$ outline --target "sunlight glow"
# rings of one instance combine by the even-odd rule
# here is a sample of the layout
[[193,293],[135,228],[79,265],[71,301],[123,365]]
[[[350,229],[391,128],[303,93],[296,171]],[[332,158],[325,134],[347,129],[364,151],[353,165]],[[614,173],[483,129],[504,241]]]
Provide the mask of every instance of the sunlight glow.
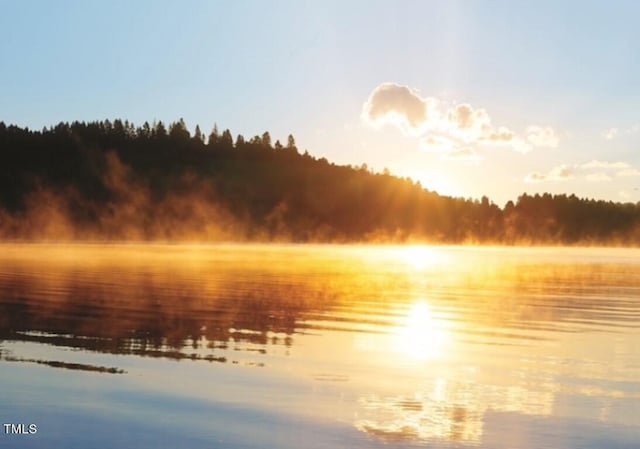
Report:
[[442,195],[457,196],[465,196],[465,180],[456,175],[456,171],[450,169],[439,173],[437,172],[424,173],[418,172],[412,169],[408,169],[406,172],[400,173],[410,177],[416,181],[420,182],[423,187],[431,191],[435,191]]
[[441,356],[449,339],[446,323],[433,316],[429,307],[424,301],[418,301],[411,306],[406,315],[401,321],[396,334],[396,341],[398,350],[413,359],[422,361],[425,360],[430,360]]
[[433,265],[440,259],[439,253],[434,249],[428,246],[420,245],[413,245],[401,249],[401,258],[403,261],[417,270],[421,270]]

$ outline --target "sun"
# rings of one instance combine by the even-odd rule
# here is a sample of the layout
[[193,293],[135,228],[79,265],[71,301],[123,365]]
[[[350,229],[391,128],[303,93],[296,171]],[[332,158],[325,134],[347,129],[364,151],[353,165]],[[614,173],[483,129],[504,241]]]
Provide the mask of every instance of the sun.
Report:
[[422,301],[416,301],[408,310],[406,315],[402,317],[395,333],[397,347],[398,351],[408,356],[412,359],[421,361],[434,359],[441,356],[449,342],[449,333],[446,322],[438,318],[433,316],[430,308],[426,302]]

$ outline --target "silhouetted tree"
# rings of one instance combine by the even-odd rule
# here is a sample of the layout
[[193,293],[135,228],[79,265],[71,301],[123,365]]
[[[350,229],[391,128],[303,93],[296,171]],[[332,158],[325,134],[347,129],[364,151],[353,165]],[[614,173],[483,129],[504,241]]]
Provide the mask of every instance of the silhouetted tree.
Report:
[[196,125],[196,127],[194,133],[194,139],[199,142],[203,143],[204,141],[204,136],[201,131],[199,125]]
[[158,138],[162,138],[167,136],[167,132],[165,127],[162,121],[159,121],[154,125],[153,130],[153,136]]
[[287,139],[287,143],[286,148],[288,149],[297,151],[295,140],[292,134],[289,134]]
[[222,134],[220,138],[219,145],[224,149],[233,149],[233,138],[231,132],[227,129],[225,129]]
[[208,139],[208,145],[211,146],[215,146],[218,144],[219,138],[219,133],[218,129],[217,124],[214,124],[214,125]]
[[169,135],[171,139],[177,142],[187,142],[190,138],[190,134],[183,119],[180,117],[179,121],[172,123],[169,131]]
[[266,147],[271,147],[271,137],[269,132],[264,132],[261,139],[261,143]]

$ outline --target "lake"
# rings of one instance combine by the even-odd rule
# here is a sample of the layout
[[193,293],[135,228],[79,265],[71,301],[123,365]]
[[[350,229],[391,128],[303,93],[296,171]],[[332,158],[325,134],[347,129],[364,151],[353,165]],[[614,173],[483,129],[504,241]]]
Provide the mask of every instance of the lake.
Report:
[[640,253],[639,249],[296,245],[92,245],[0,244],[0,421],[0,447],[25,448],[459,448],[637,448],[640,444]]

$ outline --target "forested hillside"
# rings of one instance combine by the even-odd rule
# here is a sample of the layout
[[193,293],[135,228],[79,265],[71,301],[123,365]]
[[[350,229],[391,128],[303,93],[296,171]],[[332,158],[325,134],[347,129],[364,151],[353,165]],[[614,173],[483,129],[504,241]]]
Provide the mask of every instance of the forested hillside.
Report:
[[640,204],[625,204],[577,198],[573,195],[522,195],[502,209],[485,197],[479,200],[446,197],[423,188],[419,183],[386,174],[372,173],[364,167],[339,166],[299,151],[292,135],[286,143],[272,142],[268,132],[248,139],[215,129],[206,137],[198,127],[192,136],[181,119],[167,127],[161,122],[136,127],[127,121],[118,120],[86,123],[62,123],[38,132],[0,123],[0,240],[145,240],[343,242],[386,241],[417,241],[447,243],[640,244]]

